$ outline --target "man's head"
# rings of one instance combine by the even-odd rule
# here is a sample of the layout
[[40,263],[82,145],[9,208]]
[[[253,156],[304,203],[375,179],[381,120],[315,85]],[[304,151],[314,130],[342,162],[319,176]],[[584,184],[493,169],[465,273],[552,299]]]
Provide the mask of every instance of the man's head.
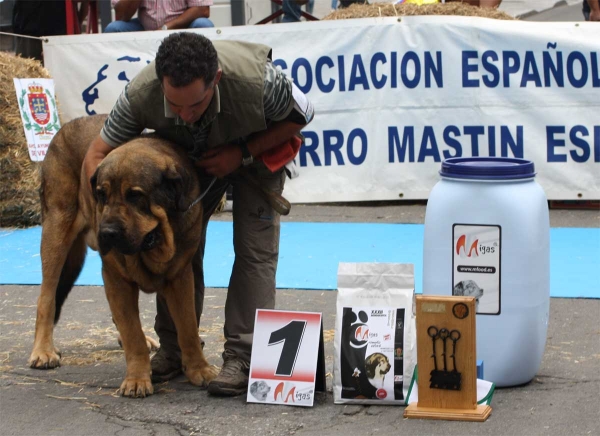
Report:
[[163,40],[157,52],[155,64],[157,76],[161,82],[166,99],[173,111],[185,121],[191,123],[197,121],[207,109],[214,94],[214,87],[219,81],[221,72],[218,68],[218,62],[217,53],[211,41],[202,35],[189,32],[181,32],[172,34]]

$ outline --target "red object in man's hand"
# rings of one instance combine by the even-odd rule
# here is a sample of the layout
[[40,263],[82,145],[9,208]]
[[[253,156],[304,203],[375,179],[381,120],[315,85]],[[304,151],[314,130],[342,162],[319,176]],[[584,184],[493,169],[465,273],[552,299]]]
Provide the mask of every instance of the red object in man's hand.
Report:
[[266,167],[273,173],[280,169],[295,158],[303,141],[298,137],[294,135],[291,139],[275,147],[260,155],[258,159],[263,161]]

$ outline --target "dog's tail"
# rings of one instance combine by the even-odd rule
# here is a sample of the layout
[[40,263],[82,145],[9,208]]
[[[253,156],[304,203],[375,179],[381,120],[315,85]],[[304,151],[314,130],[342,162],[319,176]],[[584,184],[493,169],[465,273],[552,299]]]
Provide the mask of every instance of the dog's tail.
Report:
[[61,273],[56,292],[55,305],[55,314],[54,323],[56,324],[60,317],[62,307],[66,300],[68,295],[70,292],[82,269],[86,257],[87,249],[83,232],[77,236],[70,249],[63,267]]

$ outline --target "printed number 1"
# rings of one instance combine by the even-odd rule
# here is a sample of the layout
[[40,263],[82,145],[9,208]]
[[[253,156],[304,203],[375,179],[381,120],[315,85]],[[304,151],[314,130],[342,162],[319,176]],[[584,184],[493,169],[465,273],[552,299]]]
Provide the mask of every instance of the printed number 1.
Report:
[[269,346],[278,344],[283,341],[284,343],[279,362],[275,374],[279,376],[291,376],[294,368],[307,322],[305,321],[292,321],[280,329],[271,333],[268,344]]

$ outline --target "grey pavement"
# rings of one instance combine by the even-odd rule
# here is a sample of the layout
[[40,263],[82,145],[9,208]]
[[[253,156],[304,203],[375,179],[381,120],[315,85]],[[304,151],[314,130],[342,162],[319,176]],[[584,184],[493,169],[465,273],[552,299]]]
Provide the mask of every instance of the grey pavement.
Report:
[[[33,340],[38,286],[0,286],[0,435],[117,435],[121,436],[164,435],[326,435],[434,434],[447,435],[584,435],[600,433],[600,300],[552,299],[548,339],[541,368],[532,382],[522,387],[497,389],[492,402],[493,415],[484,423],[414,420],[403,419],[404,407],[378,406],[334,405],[331,385],[333,362],[333,338],[336,291],[277,290],[277,309],[323,312],[328,392],[317,395],[313,408],[306,408],[246,403],[245,397],[217,398],[189,384],[183,376],[172,381],[155,385],[155,395],[144,399],[119,398],[116,394],[125,372],[124,356],[115,339],[116,334],[102,287],[75,287],[67,301],[55,335],[56,343],[62,353],[62,367],[52,370],[34,370],[26,367]],[[420,203],[394,202],[344,205],[294,205],[289,221],[422,223],[426,207]],[[207,358],[212,364],[221,365],[222,334],[225,293],[224,289],[208,289],[200,331],[205,340]],[[600,227],[600,210],[551,210],[551,225],[555,227]],[[140,314],[145,331],[153,336],[154,295],[143,295],[140,300]],[[217,220],[231,220],[230,213],[222,213]]]

